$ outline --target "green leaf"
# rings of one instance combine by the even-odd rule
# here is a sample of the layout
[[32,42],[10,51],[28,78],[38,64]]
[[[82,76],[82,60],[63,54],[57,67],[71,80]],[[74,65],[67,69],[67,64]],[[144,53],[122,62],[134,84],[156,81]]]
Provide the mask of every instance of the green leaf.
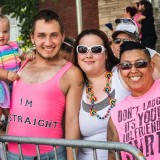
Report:
[[[0,8],[2,8],[2,13],[8,15],[12,14],[12,17],[18,19],[19,19],[20,25],[19,23],[19,27],[21,27],[21,33],[20,38],[18,38],[19,41],[23,41],[22,47],[27,48],[32,46],[30,39],[30,35],[32,24],[33,18],[38,12],[39,0],[4,0],[0,0]],[[57,3],[60,0],[53,0],[53,2]],[[40,0],[40,1],[44,3],[46,1],[44,0]]]

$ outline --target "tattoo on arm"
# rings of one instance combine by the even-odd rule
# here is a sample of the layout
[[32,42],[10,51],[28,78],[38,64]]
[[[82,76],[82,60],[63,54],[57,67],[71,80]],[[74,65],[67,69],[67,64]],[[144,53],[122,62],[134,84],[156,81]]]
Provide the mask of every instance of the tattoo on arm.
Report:
[[84,86],[84,82],[82,82],[84,81],[80,82],[79,81],[78,86]]

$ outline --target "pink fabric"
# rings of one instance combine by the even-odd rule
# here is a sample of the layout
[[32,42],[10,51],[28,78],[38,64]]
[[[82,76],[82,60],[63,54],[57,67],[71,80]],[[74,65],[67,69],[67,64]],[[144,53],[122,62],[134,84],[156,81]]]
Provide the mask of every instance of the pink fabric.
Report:
[[[65,106],[65,97],[61,90],[59,86],[60,80],[64,73],[73,65],[69,61],[53,78],[43,83],[37,84],[27,84],[23,81],[19,80],[13,84],[13,89],[10,113],[8,135],[19,136],[31,137],[56,138],[63,138],[62,119],[64,114]],[[36,155],[36,149],[35,145],[23,144],[22,147],[23,155],[27,155],[29,156]],[[13,152],[17,154],[19,153],[17,144],[9,143],[8,145],[9,151]],[[53,150],[53,146],[40,145],[40,149],[41,153],[45,153]]]
[[[119,135],[120,141],[121,142],[127,143],[131,144],[136,147],[142,151],[147,160],[159,160],[160,158],[160,104],[160,80],[157,80],[153,85],[149,91],[145,94],[139,97],[135,97],[129,96],[117,104],[111,113],[111,117],[117,129]],[[132,160],[133,157],[130,154],[123,152],[122,153],[123,160],[127,160],[127,157],[131,157],[128,159]]]
[[10,42],[6,45],[2,46],[0,46],[0,58],[1,56],[0,64],[0,68],[3,68],[8,70],[17,71],[19,69],[21,61],[19,57],[20,53],[19,54],[20,50],[16,42]]
[[[136,20],[141,16],[141,13],[136,13],[133,18],[134,22],[137,24],[139,32],[141,31],[141,23]],[[140,39],[142,36],[142,34],[139,34]]]

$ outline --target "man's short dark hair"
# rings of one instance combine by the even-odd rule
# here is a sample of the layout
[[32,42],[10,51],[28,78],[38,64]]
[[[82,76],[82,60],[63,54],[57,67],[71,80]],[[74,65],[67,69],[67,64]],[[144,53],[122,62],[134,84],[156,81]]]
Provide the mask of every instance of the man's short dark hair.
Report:
[[125,51],[135,50],[134,49],[141,50],[145,51],[144,52],[147,56],[150,61],[151,59],[151,57],[149,52],[147,48],[146,50],[146,47],[141,44],[142,43],[132,41],[128,41],[123,43],[120,45],[120,59],[122,55]]
[[32,29],[31,33],[33,34],[35,29],[36,23],[38,20],[44,20],[46,22],[50,22],[48,21],[54,20],[58,22],[60,26],[60,30],[62,34],[64,33],[64,29],[60,18],[58,14],[56,12],[49,10],[45,9],[40,11],[39,12],[35,17],[34,17]]

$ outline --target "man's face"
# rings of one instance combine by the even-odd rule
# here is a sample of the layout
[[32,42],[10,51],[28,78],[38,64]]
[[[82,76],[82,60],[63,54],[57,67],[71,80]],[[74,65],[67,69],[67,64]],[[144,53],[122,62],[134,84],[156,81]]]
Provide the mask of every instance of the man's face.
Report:
[[126,51],[122,54],[120,62],[120,71],[122,78],[129,88],[133,94],[133,96],[138,96],[142,95],[148,91],[152,85],[154,80],[153,79],[152,75],[154,67],[154,64],[152,63],[144,52],[143,50],[133,49],[135,50]]
[[125,33],[120,33],[120,35],[119,33],[115,39],[113,39],[111,47],[113,52],[115,56],[115,57],[119,59],[120,46],[125,40],[128,41],[136,41],[134,39],[127,34]]
[[49,21],[50,22],[46,22],[43,20],[38,20],[36,23],[35,27],[35,31],[34,32],[31,36],[32,43],[35,44],[35,45],[37,52],[40,56],[41,57],[47,59],[52,59],[56,57],[59,57],[59,51],[63,41],[64,41],[64,36],[60,31],[60,27],[58,22],[53,20]]

